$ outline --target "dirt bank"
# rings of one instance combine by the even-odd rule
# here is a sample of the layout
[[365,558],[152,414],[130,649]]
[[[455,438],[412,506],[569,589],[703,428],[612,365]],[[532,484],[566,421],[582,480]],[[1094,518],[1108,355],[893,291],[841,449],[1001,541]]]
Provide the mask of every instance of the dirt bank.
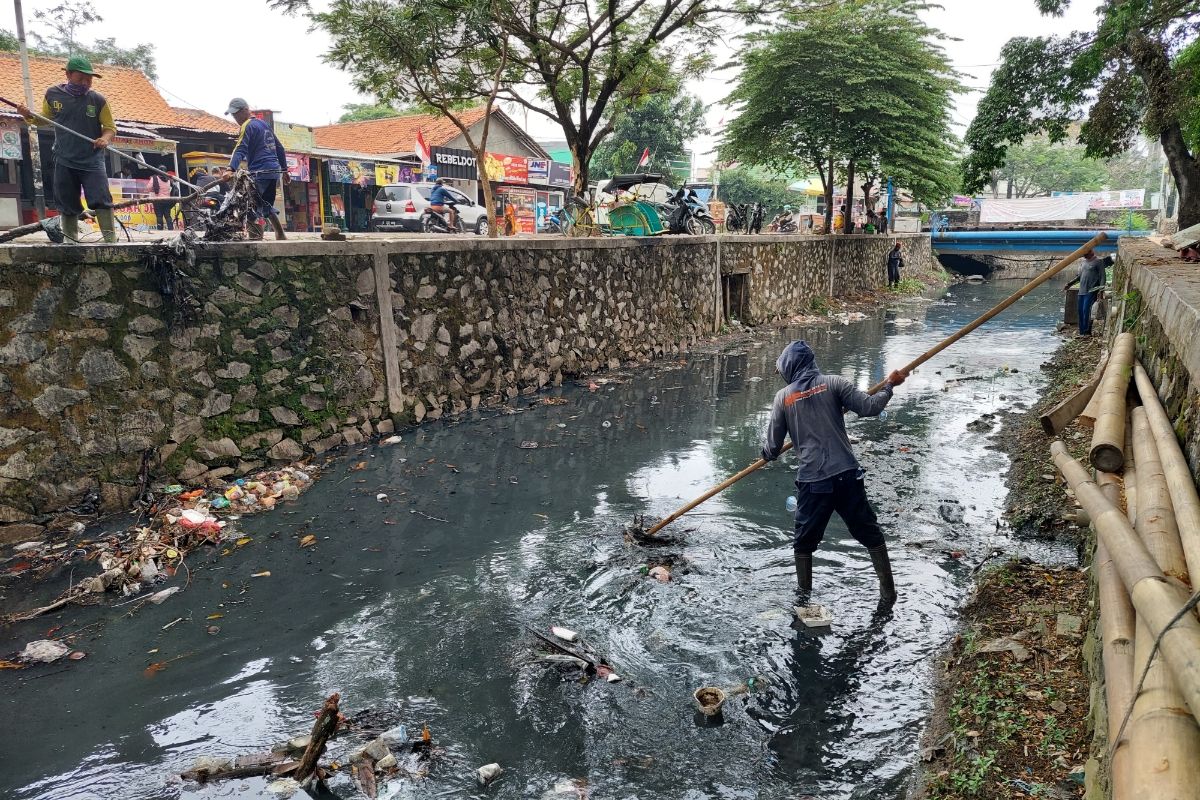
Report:
[[[933,799],[974,798],[1083,797],[1083,768],[1089,754],[1089,681],[1082,647],[1090,625],[1089,584],[1086,573],[1073,566],[1049,567],[1026,561],[1010,561],[981,573],[973,598],[963,612],[963,628],[938,666],[939,692],[923,742],[922,762],[912,797]],[[1010,456],[1008,521],[1020,534],[1073,540],[1085,551],[1086,531],[1062,518],[1075,510],[1048,456],[1049,437],[1042,431],[1037,417],[1069,394],[1090,375],[1099,357],[1100,340],[1068,338],[1044,369],[1048,381],[1039,402],[1027,413],[1008,417],[994,444]],[[1087,449],[1091,431],[1072,424],[1061,437],[1077,457]]]

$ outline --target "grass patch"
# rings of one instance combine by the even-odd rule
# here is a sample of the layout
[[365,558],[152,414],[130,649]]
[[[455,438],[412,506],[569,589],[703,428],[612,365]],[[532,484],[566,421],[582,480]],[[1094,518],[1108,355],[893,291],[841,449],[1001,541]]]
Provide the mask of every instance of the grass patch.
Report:
[[912,295],[921,293],[926,289],[925,285],[921,280],[914,278],[904,278],[895,286],[889,288],[889,291],[898,295]]

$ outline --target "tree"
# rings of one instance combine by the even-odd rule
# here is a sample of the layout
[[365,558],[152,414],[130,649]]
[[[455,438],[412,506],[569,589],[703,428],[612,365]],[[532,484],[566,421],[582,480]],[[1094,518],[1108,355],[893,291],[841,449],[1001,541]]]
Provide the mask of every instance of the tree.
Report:
[[[486,17],[486,33],[504,44],[506,69],[496,83],[498,96],[558,123],[573,155],[576,191],[586,192],[589,181],[589,167],[596,148],[615,127],[617,111],[662,90],[678,78],[698,75],[709,65],[708,45],[723,32],[718,23],[732,16],[751,21],[782,0],[469,0],[467,7],[451,6],[447,0],[432,0],[453,28],[461,15]],[[401,0],[395,7],[378,0],[340,0],[333,5],[348,12],[351,19],[370,19],[367,9],[381,6],[402,12],[409,5],[425,6],[423,0]],[[342,24],[348,47],[355,45],[359,48],[346,62],[377,59],[370,43],[379,39],[367,28],[354,29]],[[408,33],[403,42],[416,44],[418,50],[433,50],[441,31],[436,29]],[[489,76],[498,51],[478,48],[472,68],[481,75]],[[309,12],[309,0],[271,0],[272,7]],[[402,47],[396,42],[383,51],[393,54]],[[439,57],[435,51],[423,64],[433,64]],[[428,45],[417,38],[427,33],[432,37]]]
[[696,97],[686,92],[680,82],[673,91],[656,94],[638,103],[630,111],[618,115],[612,134],[596,149],[591,161],[591,170],[598,179],[636,171],[643,150],[650,149],[650,162],[645,171],[662,173],[670,179],[672,162],[687,157],[686,142],[693,137],[707,133],[703,120],[705,105]]
[[[1077,138],[1091,157],[1109,159],[1128,149],[1141,129],[1159,140],[1179,192],[1179,225],[1184,227],[1200,223],[1200,166],[1194,154],[1197,142],[1184,132],[1189,120],[1198,118],[1199,97],[1193,92],[1195,31],[1200,18],[1200,2],[1193,0],[1101,0],[1096,30],[1086,33],[1077,32],[1064,37],[1014,38],[1002,48],[1000,64],[964,138],[971,151],[963,163],[963,178],[969,192],[985,184],[992,171],[1003,166],[1008,148],[1032,135],[1045,134],[1053,143],[1066,140],[1074,123],[1082,121]],[[1062,15],[1070,0],[1036,0],[1043,14]]]
[[[512,77],[509,37],[494,24],[492,12],[495,0],[417,0],[395,3],[384,0],[333,0],[323,12],[309,8],[306,0],[279,0],[274,4],[293,11],[303,10],[317,26],[328,32],[334,42],[326,60],[351,73],[356,88],[377,98],[382,103],[413,103],[432,110],[450,120],[459,130],[476,159],[479,179],[490,224],[489,235],[496,236],[499,229],[491,185],[486,172],[487,158],[486,148],[498,92]],[[472,113],[482,105],[482,116]]]
[[789,181],[774,177],[770,177],[751,167],[736,167],[720,171],[719,198],[728,205],[762,203],[768,218],[782,210],[783,206],[797,203],[799,198],[796,193],[788,189]]
[[946,198],[955,187],[953,139],[949,122],[950,96],[961,88],[938,43],[942,35],[922,23],[919,14],[930,7],[919,0],[846,0],[836,3],[815,3],[785,16],[783,25],[772,31],[751,36],[739,60],[743,70],[728,100],[740,112],[727,128],[721,153],[726,158],[820,177],[826,196],[826,230],[831,228],[834,185],[844,173],[852,206],[855,174],[864,175],[868,192],[883,176],[889,176],[923,202],[934,204]]
[[1154,144],[1149,145],[1144,141],[1105,163],[1107,175],[1106,183],[1109,189],[1144,189],[1147,193],[1160,191],[1163,166],[1160,150]]
[[1019,198],[1049,196],[1055,191],[1096,191],[1104,188],[1108,174],[1104,162],[1087,157],[1084,147],[1076,144],[1052,143],[1045,137],[1033,137],[1020,145],[1009,148],[1003,174],[1008,179],[1009,195]]
[[[35,19],[50,28],[51,36],[43,36],[31,30],[29,36],[32,41],[28,51],[33,55],[68,58],[74,55],[82,55],[94,63],[128,67],[140,70],[153,81],[157,78],[154,45],[144,43],[131,48],[117,46],[115,38],[102,38],[89,45],[79,40],[79,30],[87,25],[102,21],[102,17],[84,8],[69,5],[65,3],[48,10],[35,12]],[[0,52],[19,52],[19,43],[15,35],[6,30],[0,29]]]
[[362,103],[348,103],[343,105],[344,112],[338,119],[339,123],[374,120],[398,116],[404,114],[401,110],[388,103],[376,103],[372,104]]

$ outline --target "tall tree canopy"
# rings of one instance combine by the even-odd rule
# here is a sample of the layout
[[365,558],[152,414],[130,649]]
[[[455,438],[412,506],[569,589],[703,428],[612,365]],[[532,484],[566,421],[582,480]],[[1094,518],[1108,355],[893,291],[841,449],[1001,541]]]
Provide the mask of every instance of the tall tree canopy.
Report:
[[707,133],[703,120],[705,108],[702,102],[683,88],[679,81],[672,91],[663,91],[634,104],[630,110],[617,115],[613,133],[596,149],[590,166],[594,177],[598,179],[635,171],[644,149],[650,149],[650,162],[644,171],[657,172],[671,177],[671,164],[687,157],[686,144],[693,137]]
[[[481,188],[493,237],[498,230],[493,194],[485,173],[487,142],[498,92],[512,80],[509,37],[495,26],[491,13],[494,0],[422,0],[418,2],[391,2],[387,0],[332,0],[323,11],[313,11],[304,0],[281,0],[276,4],[305,12],[315,24],[330,34],[334,44],[325,59],[352,74],[355,88],[374,97],[384,106],[398,103],[427,108],[449,119],[459,130],[477,161]],[[486,109],[482,116],[464,113],[481,105]]]
[[726,128],[722,152],[724,158],[820,176],[827,197],[827,229],[832,219],[832,189],[842,172],[853,192],[856,172],[867,177],[868,189],[881,176],[889,176],[923,202],[938,203],[955,188],[954,143],[949,120],[950,99],[961,87],[939,44],[942,35],[921,21],[919,14],[930,6],[919,0],[847,0],[835,3],[816,3],[787,14],[784,25],[767,33],[751,35],[739,61],[743,69],[728,101],[738,109],[738,115]]
[[[364,25],[366,8],[381,7],[399,14],[414,14],[422,8],[448,17],[453,30],[463,17],[486,17],[486,33],[506,42],[506,66],[499,95],[559,124],[573,156],[576,190],[585,192],[590,178],[589,169],[594,152],[616,126],[619,112],[669,86],[678,77],[699,74],[709,63],[707,44],[722,34],[721,20],[734,16],[751,20],[778,0],[467,0],[466,4],[444,0],[336,0],[330,8],[340,11],[313,16],[334,35],[335,49],[350,67],[358,60],[383,62],[405,46],[431,51],[427,66],[438,63],[437,46],[442,31],[431,31],[427,46],[422,39],[425,29],[408,32],[399,43],[387,44]],[[310,13],[309,0],[271,0],[273,6]],[[496,55],[480,49],[472,68],[490,75],[489,65]]]
[[1104,162],[1087,156],[1083,145],[1068,143],[1052,143],[1045,137],[1033,137],[1022,144],[1009,148],[1003,174],[1008,181],[1011,196],[1018,198],[1048,196],[1055,191],[1096,191],[1104,188],[1108,178],[1108,171]]
[[790,180],[765,174],[765,170],[741,166],[720,171],[719,198],[728,205],[761,202],[767,219],[781,211],[785,205],[800,204],[803,199],[799,194],[788,189]]
[[[987,184],[990,173],[1004,165],[1008,148],[1031,135],[1044,134],[1053,142],[1067,139],[1073,123],[1082,121],[1077,138],[1091,157],[1111,158],[1127,150],[1141,129],[1159,140],[1180,193],[1179,222],[1182,227],[1200,223],[1200,167],[1194,154],[1196,141],[1185,133],[1189,120],[1200,120],[1200,96],[1194,90],[1196,56],[1189,57],[1200,17],[1200,3],[1195,0],[1104,0],[1098,5],[1096,30],[1061,37],[1013,38],[1002,49],[1001,62],[964,138],[971,151],[963,163],[963,176],[968,192]],[[1062,15],[1071,0],[1036,0],[1043,14]]]

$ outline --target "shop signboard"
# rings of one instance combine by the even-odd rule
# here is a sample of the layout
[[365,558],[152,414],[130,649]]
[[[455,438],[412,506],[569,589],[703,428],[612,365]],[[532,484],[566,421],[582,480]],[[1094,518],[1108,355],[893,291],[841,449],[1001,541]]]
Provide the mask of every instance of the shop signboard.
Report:
[[469,180],[478,180],[477,158],[469,151],[453,148],[431,147],[430,171],[433,176]]
[[548,159],[531,159],[528,159],[528,182],[532,184],[547,184],[549,181],[549,165],[550,163]]
[[327,162],[331,183],[350,183],[365,187],[375,182],[375,176],[374,163],[356,160],[330,159]]
[[396,164],[391,164],[375,163],[375,178],[376,184],[381,186],[400,182],[400,165]]
[[307,182],[311,180],[310,165],[310,161],[308,156],[289,152],[285,154],[287,162],[287,171],[289,176],[294,180],[303,182]]
[[277,139],[286,150],[310,153],[315,145],[314,131],[311,127],[303,125],[276,121],[274,125],[274,132]]
[[491,182],[503,183],[529,184],[528,161],[526,157],[506,154],[498,154],[488,152],[486,163],[486,175]]
[[170,154],[176,152],[176,142],[165,139],[156,139],[137,137],[115,136],[110,146],[125,152],[147,152],[161,154]]
[[549,185],[557,187],[570,188],[573,184],[572,168],[568,165],[551,161],[549,167]]
[[18,160],[22,159],[21,144],[18,125],[16,122],[8,123],[0,123],[0,159],[13,159]]

